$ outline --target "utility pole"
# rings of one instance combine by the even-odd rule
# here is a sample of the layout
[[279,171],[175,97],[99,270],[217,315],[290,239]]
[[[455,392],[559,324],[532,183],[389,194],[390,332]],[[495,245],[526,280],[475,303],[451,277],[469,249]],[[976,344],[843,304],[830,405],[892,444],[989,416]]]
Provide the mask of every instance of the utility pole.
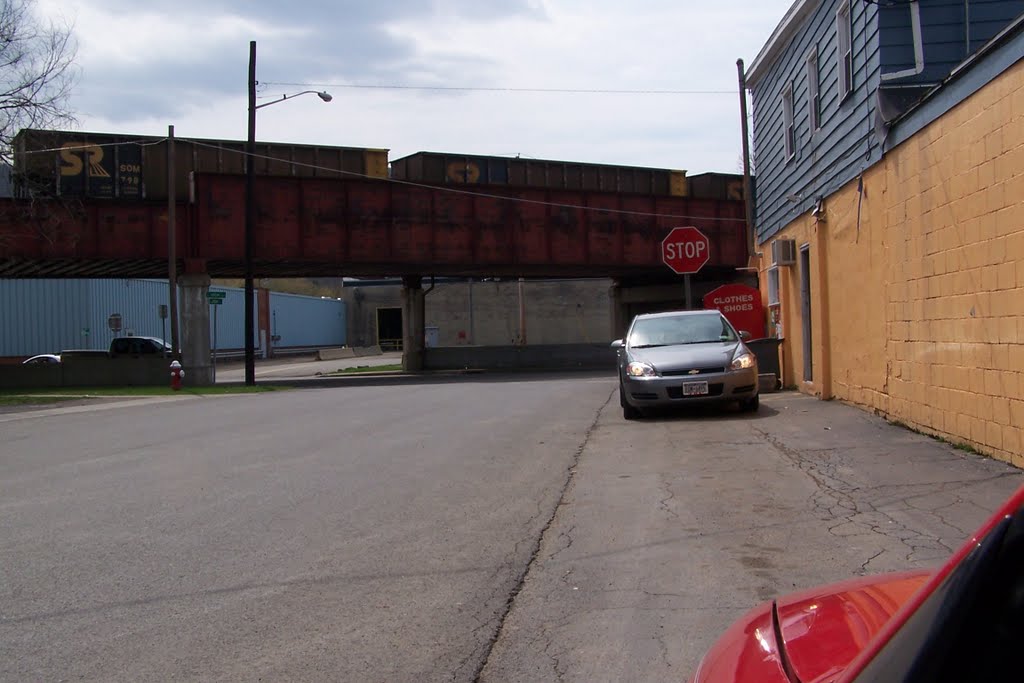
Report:
[[168,125],[167,148],[168,224],[168,266],[169,288],[169,309],[172,355],[180,355],[177,290],[176,235],[176,177],[175,140],[174,125]]
[[255,131],[256,125],[256,41],[250,41],[248,84],[248,135],[246,147],[245,217],[244,236],[244,283],[245,371],[245,385],[250,386],[255,385],[254,306],[253,237],[255,217],[254,178]]
[[748,259],[756,253],[755,244],[754,207],[753,203],[752,182],[750,165],[749,134],[747,119],[746,85],[744,63],[742,59],[737,59],[739,87],[742,141],[743,169],[743,186],[745,205],[747,236]]

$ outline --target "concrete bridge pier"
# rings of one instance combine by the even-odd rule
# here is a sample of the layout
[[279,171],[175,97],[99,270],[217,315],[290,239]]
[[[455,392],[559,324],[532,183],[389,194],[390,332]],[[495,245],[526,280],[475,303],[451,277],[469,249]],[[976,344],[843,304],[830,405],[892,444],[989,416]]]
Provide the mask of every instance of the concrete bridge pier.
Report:
[[184,383],[188,386],[207,386],[215,383],[210,357],[210,328],[209,305],[206,297],[211,281],[210,275],[203,273],[192,273],[178,276],[180,318],[182,334],[181,339],[182,366],[185,372]]
[[412,276],[403,276],[401,297],[402,305],[403,345],[402,370],[408,372],[415,372],[422,371],[424,367],[425,329],[425,293],[422,287],[422,278],[419,274]]
[[611,337],[613,340],[623,338],[631,321],[628,317],[628,312],[627,307],[623,300],[623,286],[616,280],[613,285],[609,288],[610,306]]

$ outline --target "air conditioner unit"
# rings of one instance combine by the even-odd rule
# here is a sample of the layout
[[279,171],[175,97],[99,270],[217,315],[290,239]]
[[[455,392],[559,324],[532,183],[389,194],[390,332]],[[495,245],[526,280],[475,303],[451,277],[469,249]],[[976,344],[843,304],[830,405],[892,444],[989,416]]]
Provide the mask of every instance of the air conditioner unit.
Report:
[[772,242],[772,266],[789,266],[796,264],[796,244],[794,239],[778,239]]

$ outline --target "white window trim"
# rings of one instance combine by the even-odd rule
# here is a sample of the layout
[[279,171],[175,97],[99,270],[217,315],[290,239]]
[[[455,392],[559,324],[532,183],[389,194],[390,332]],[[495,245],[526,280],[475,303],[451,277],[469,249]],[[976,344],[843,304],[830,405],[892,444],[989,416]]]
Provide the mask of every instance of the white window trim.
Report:
[[783,104],[784,140],[785,155],[787,161],[793,159],[796,153],[795,117],[794,102],[794,90],[792,81],[785,86],[782,95]]
[[779,286],[779,270],[777,266],[772,266],[767,271],[767,284],[768,306],[776,306],[780,305]]
[[815,46],[808,53],[805,60],[808,85],[808,95],[809,117],[810,127],[812,132],[820,130],[822,124],[820,88],[820,73],[817,47]]
[[895,80],[910,77],[916,76],[922,73],[924,69],[924,58],[920,11],[919,1],[912,0],[909,6],[914,47],[915,63],[915,67],[895,72],[885,73],[881,74],[881,81]]
[[853,71],[851,14],[849,0],[845,0],[840,6],[836,13],[837,47],[837,55],[839,98],[841,102],[853,92]]

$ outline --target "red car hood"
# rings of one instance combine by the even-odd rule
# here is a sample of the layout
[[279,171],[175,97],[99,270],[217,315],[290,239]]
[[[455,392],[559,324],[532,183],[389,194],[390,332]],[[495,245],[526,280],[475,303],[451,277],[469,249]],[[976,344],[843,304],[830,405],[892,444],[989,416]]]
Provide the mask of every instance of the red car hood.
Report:
[[694,683],[757,681],[765,683],[825,683],[837,677],[898,609],[920,588],[929,576],[930,572],[906,572],[850,580],[789,595],[754,609],[732,626],[707,653],[693,678]]

